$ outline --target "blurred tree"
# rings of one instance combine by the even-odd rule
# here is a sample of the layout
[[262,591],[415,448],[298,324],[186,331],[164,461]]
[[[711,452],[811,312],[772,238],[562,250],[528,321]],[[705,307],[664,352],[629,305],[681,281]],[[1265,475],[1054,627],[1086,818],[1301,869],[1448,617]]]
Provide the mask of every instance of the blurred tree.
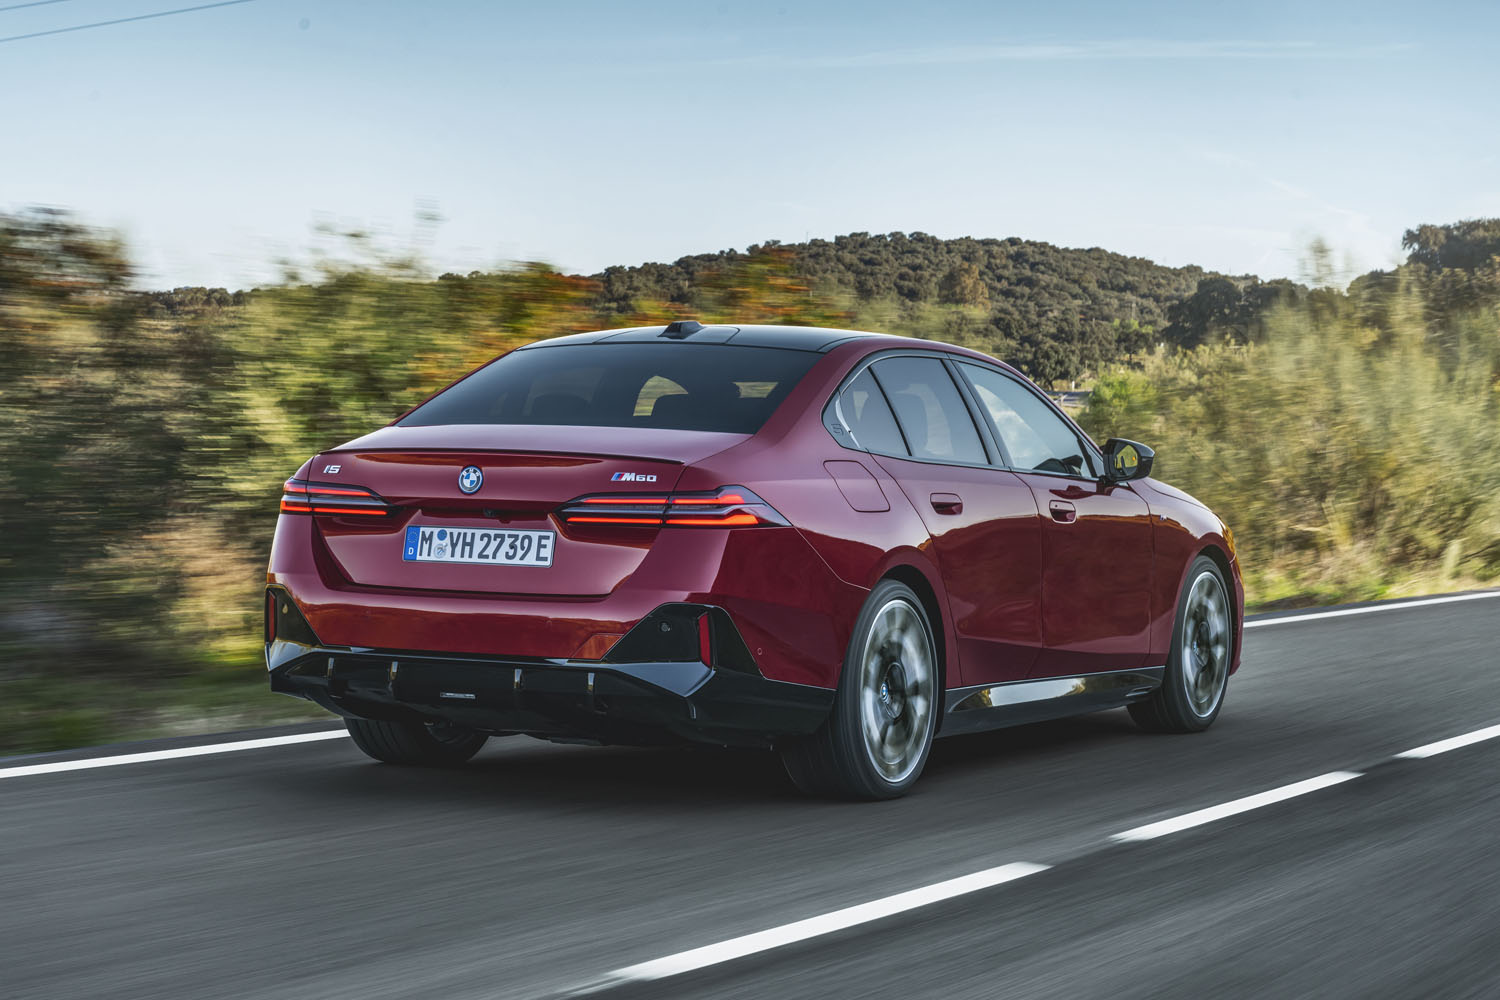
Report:
[[1168,324],[1163,333],[1164,342],[1181,349],[1190,349],[1210,343],[1246,344],[1258,341],[1263,335],[1262,320],[1271,307],[1284,300],[1296,301],[1307,291],[1285,278],[1263,283],[1256,279],[1237,281],[1220,276],[1201,279],[1193,294],[1167,309]]
[[1182,348],[1194,348],[1207,342],[1216,334],[1232,334],[1240,312],[1242,294],[1238,285],[1225,277],[1215,276],[1201,279],[1192,295],[1167,309],[1168,326],[1164,332],[1168,342]]
[[1500,256],[1500,219],[1489,218],[1468,220],[1446,225],[1423,225],[1406,231],[1403,237],[1403,248],[1409,251],[1408,263],[1433,270],[1451,268],[1474,270],[1490,265],[1493,259]]
[[141,302],[126,289],[132,273],[116,239],[86,229],[54,211],[0,217],[0,436],[6,443],[0,487],[0,678],[26,669],[25,649],[49,648],[70,653],[47,662],[48,670],[69,670],[82,658],[124,648],[137,659],[151,655],[154,629],[162,622],[162,600],[176,583],[152,567],[123,565],[115,559],[114,541],[147,532],[161,516],[184,445],[184,424],[163,416],[166,402],[181,390],[183,371],[197,359],[193,344],[173,330],[145,330],[140,324]]
[[962,262],[950,268],[939,283],[938,292],[941,301],[952,305],[975,306],[989,308],[989,293],[977,266],[969,262]]
[[[1473,364],[1470,346],[1459,346],[1460,363],[1448,364],[1443,346],[1428,335],[1422,286],[1411,280],[1364,285],[1351,295],[1324,288],[1302,297],[1279,296],[1261,317],[1264,339],[1251,347],[1215,346],[1148,359],[1143,371],[1117,369],[1099,378],[1082,421],[1095,437],[1130,436],[1157,446],[1159,476],[1201,497],[1235,529],[1251,593],[1263,599],[1284,594],[1316,594],[1327,600],[1380,595],[1394,582],[1431,572],[1445,557],[1479,579],[1500,574],[1500,465],[1473,459],[1500,449],[1500,400],[1489,364]],[[1471,317],[1494,337],[1500,313]]]

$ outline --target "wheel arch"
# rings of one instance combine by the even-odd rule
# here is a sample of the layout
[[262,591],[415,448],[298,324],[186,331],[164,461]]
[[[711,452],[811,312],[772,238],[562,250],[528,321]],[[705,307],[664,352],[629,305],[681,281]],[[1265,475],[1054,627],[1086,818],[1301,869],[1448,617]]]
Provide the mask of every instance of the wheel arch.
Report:
[[1195,556],[1205,556],[1214,562],[1224,576],[1226,584],[1232,586],[1233,578],[1233,568],[1227,555],[1220,546],[1211,542],[1202,547]]
[[933,637],[937,647],[937,657],[940,683],[937,690],[947,691],[949,673],[948,666],[948,624],[943,607],[932,584],[919,568],[912,564],[902,563],[889,567],[882,576],[881,580],[889,579],[901,583],[911,589],[921,602],[924,610],[933,626]]
[[[1239,579],[1232,561],[1224,548],[1214,541],[1209,541],[1199,550],[1198,555],[1209,558],[1221,572],[1232,604],[1238,604],[1236,591],[1240,590]],[[1232,633],[1230,674],[1236,672],[1240,664],[1241,643],[1243,630],[1242,621],[1243,609],[1242,604],[1237,609],[1233,608],[1230,617],[1230,626]]]

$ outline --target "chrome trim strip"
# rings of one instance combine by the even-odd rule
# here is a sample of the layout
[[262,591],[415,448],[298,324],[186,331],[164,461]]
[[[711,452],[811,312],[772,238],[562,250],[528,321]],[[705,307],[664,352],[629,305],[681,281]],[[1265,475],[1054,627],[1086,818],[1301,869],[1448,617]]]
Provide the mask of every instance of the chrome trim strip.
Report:
[[948,734],[1008,726],[1119,707],[1150,694],[1161,685],[1165,667],[1158,666],[1073,676],[1036,679],[952,689],[946,693],[942,732]]

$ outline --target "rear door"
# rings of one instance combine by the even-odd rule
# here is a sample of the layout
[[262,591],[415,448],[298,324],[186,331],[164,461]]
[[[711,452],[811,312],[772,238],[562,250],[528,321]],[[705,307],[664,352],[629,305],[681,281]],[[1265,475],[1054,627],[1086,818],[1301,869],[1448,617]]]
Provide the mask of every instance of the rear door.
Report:
[[1042,648],[1032,676],[1062,676],[1143,666],[1149,647],[1150,598],[1153,564],[1153,537],[1148,504],[1126,484],[1103,484],[1098,455],[1056,408],[1037,391],[1001,370],[967,362],[956,362],[993,434],[1000,440],[1012,471],[1033,492],[1043,527]]
[[857,438],[876,413],[883,427],[893,412],[899,429],[874,436],[867,429],[861,442],[900,486],[927,526],[957,635],[959,677],[949,677],[949,686],[995,683],[1025,678],[1033,665],[1040,642],[1041,564],[1041,525],[1032,493],[1016,475],[996,466],[945,363],[934,355],[907,354],[881,357],[846,385],[842,402]]

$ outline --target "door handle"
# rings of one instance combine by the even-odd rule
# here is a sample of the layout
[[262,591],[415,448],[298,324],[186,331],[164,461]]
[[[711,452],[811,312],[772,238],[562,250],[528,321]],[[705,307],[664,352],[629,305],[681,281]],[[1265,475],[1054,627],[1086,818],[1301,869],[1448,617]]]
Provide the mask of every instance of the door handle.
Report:
[[940,514],[962,514],[963,504],[961,497],[952,493],[932,493],[930,499],[933,509]]
[[1071,523],[1075,522],[1077,514],[1075,506],[1071,503],[1059,500],[1052,500],[1049,504],[1050,514],[1055,521],[1062,523]]

